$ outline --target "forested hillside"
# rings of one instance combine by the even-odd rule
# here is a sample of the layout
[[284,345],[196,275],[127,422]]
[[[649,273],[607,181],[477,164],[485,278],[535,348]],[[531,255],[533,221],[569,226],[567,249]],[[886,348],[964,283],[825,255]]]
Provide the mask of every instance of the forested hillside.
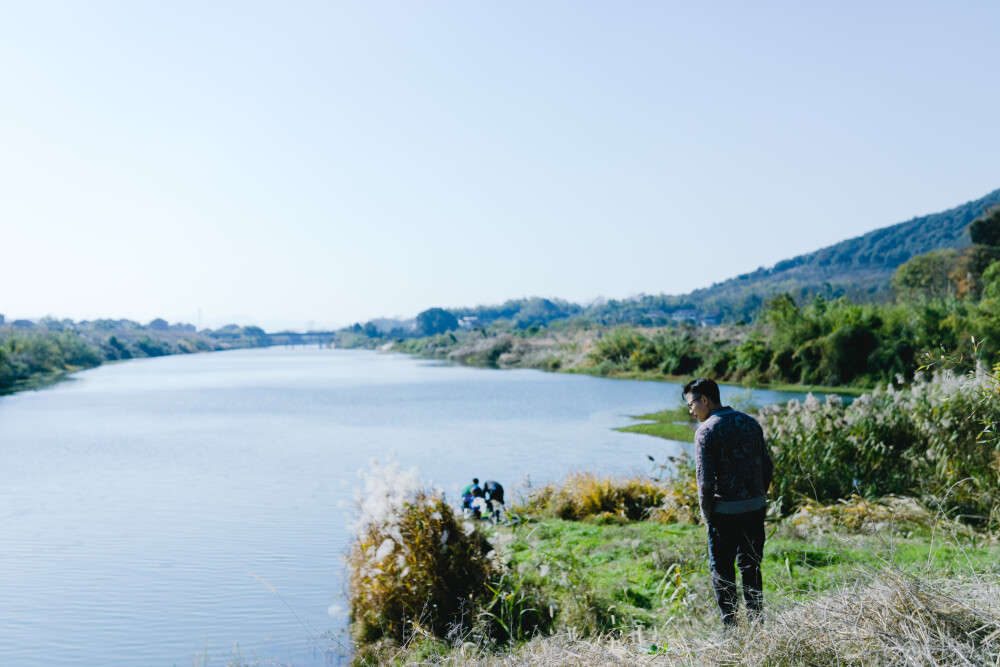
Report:
[[[819,294],[829,301],[845,296],[856,303],[883,302],[891,297],[890,281],[898,267],[914,257],[942,249],[964,250],[971,242],[967,226],[991,207],[1000,205],[999,188],[981,198],[942,212],[927,215],[879,229],[813,252],[784,260],[769,268],[765,267],[683,295],[643,295],[633,298],[580,305],[556,299],[531,298],[513,299],[499,305],[447,309],[461,328],[485,328],[496,322],[522,330],[559,322],[576,324],[659,326],[676,323],[709,324],[749,322],[755,320],[766,300],[786,293],[802,304]],[[366,326],[359,324],[345,330],[345,335],[360,334],[363,341],[370,337],[412,338],[447,331],[449,327],[418,331],[414,321],[374,320]],[[357,339],[342,337],[341,344],[360,344]]]
[[989,207],[1000,203],[1000,188],[981,198],[942,212],[916,218],[871,232],[807,254],[784,260],[769,268],[763,268],[693,292],[684,298],[688,305],[703,310],[721,310],[737,319],[757,311],[763,300],[775,294],[789,293],[796,297],[821,294],[827,297],[848,296],[856,300],[876,300],[888,294],[889,282],[897,267],[914,257],[935,250],[949,248],[961,250],[971,244],[967,226]]

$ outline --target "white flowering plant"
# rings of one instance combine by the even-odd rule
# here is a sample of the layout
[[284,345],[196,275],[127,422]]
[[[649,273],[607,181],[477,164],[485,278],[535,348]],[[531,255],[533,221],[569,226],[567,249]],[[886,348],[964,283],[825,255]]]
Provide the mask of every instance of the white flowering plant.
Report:
[[416,636],[446,637],[449,633],[463,633],[475,622],[476,610],[490,597],[489,582],[498,575],[501,565],[487,538],[477,526],[456,516],[440,489],[427,488],[420,480],[417,470],[403,471],[395,461],[384,464],[373,462],[373,469],[363,475],[363,489],[357,500],[358,516],[353,525],[355,536],[347,557],[350,584],[349,599],[353,632],[360,643],[369,643],[387,639],[401,644]]
[[1000,422],[1000,395],[983,391],[989,379],[979,373],[958,375],[944,371],[930,375],[918,372],[912,385],[900,387],[891,384],[859,397],[848,406],[835,395],[822,402],[810,395],[804,400],[766,408],[759,417],[775,462],[774,492],[788,512],[805,499],[830,502],[856,494],[873,497],[895,494],[919,496],[968,519],[986,519],[1000,499],[998,491],[1000,452],[996,438],[984,437],[984,425]]

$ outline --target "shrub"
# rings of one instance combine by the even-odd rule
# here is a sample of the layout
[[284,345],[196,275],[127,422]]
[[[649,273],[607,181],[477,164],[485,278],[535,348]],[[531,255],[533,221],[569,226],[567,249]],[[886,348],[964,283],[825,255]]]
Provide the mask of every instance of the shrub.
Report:
[[570,520],[589,520],[603,523],[632,521],[647,518],[652,511],[661,506],[669,493],[665,484],[639,476],[618,478],[587,472],[571,473],[561,484],[550,483],[538,488],[530,494],[523,505],[516,508],[521,511]]
[[678,457],[670,457],[673,468],[670,472],[663,499],[659,506],[650,511],[650,518],[661,523],[700,523],[700,510],[698,496],[695,462],[689,455],[683,453]]
[[595,363],[606,362],[621,366],[627,366],[632,359],[633,354],[637,353],[649,341],[632,327],[622,326],[615,329],[594,341],[594,349],[589,355]]
[[423,488],[415,471],[403,472],[395,462],[384,465],[375,464],[373,471],[365,476],[363,495],[358,499],[359,518],[354,527],[356,535],[348,554],[350,613],[355,636],[362,643],[373,642],[384,638],[400,644],[410,639],[415,633],[442,637],[471,628],[478,609],[488,599],[490,579],[499,576],[499,564],[486,537],[472,522],[458,519],[440,491]]
[[29,381],[34,377],[97,366],[103,361],[100,351],[75,332],[69,331],[36,331],[22,332],[7,330],[0,330],[0,392],[17,385]]
[[827,502],[848,497],[855,492],[870,497],[898,494],[923,496],[927,502],[941,501],[949,509],[965,515],[987,515],[1000,499],[998,492],[998,442],[982,438],[983,423],[1000,423],[1000,397],[981,394],[986,380],[978,375],[956,376],[945,372],[929,377],[919,373],[911,386],[899,389],[890,385],[861,396],[848,406],[834,395],[821,402],[811,395],[803,402],[791,401],[784,406],[770,406],[761,413],[760,420],[775,461],[775,492],[785,499],[786,509],[806,498]]
[[514,338],[508,334],[500,334],[500,335],[478,338],[448,353],[448,358],[466,364],[478,366],[497,367],[500,357],[514,348]]

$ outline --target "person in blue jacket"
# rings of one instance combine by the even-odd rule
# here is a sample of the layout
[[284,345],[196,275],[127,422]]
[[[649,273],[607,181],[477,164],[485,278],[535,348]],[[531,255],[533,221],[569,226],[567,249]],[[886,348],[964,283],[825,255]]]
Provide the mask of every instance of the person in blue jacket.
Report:
[[473,500],[478,497],[483,497],[484,493],[483,489],[479,486],[479,482],[478,478],[473,478],[472,483],[464,488],[462,492],[463,503],[462,508],[471,512],[478,518],[479,516],[479,509],[473,507]]

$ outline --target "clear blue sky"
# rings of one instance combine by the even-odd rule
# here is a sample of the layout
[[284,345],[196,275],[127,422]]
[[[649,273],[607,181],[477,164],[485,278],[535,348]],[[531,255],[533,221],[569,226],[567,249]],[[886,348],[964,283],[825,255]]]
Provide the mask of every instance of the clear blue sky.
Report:
[[578,301],[683,292],[903,220],[952,207],[1000,187],[1000,88],[997,83],[1000,2],[458,2],[46,1],[0,0],[0,313],[13,317],[169,319],[209,325],[258,323],[268,329],[340,326],[381,316],[412,317],[425,308],[468,306],[533,295]]

